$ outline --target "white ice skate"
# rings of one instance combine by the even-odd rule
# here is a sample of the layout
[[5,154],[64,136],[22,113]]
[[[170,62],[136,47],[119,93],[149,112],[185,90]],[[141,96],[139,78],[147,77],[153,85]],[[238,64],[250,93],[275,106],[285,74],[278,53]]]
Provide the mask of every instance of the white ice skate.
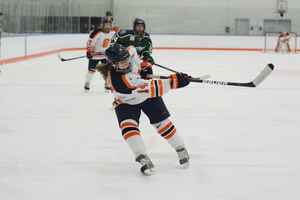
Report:
[[84,91],[87,92],[88,92],[88,91],[90,88],[90,83],[86,82],[84,87]]
[[153,170],[154,166],[150,159],[147,155],[141,155],[143,154],[139,155],[136,159],[136,162],[138,162],[142,165],[141,169],[140,169],[143,174],[147,175],[151,175],[155,174],[155,171]]
[[183,147],[183,148],[176,150],[178,154],[179,160],[180,165],[181,165],[186,168],[190,167],[189,166],[189,158],[190,158],[188,153],[186,149]]

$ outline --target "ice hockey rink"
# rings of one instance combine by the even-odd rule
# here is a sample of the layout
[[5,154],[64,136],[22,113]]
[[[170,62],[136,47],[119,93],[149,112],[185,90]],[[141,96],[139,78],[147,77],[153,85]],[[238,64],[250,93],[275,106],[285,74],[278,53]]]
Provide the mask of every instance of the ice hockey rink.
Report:
[[[193,83],[184,88],[171,91],[163,97],[171,115],[171,119],[185,142],[190,155],[190,166],[187,170],[180,167],[176,153],[166,141],[158,135],[146,117],[142,115],[139,128],[147,148],[148,154],[155,166],[156,174],[152,176],[145,176],[140,173],[140,164],[135,162],[134,157],[121,135],[114,112],[111,108],[113,94],[104,92],[104,82],[100,74],[95,74],[91,84],[91,90],[85,94],[83,90],[87,68],[87,58],[63,62],[54,54],[0,66],[0,200],[51,200],[55,199],[74,200],[137,200],[170,199],[175,200],[192,199],[219,200],[298,200],[300,195],[300,57],[299,53],[262,53],[258,51],[210,51],[188,50],[154,50],[153,57],[157,63],[177,71],[185,72],[195,77],[210,74],[212,80],[239,82],[250,82],[261,72],[268,63],[274,63],[275,69],[258,87],[253,88]],[[67,51],[60,54],[66,58],[84,55],[86,51]],[[172,74],[167,70],[154,66],[154,74],[161,75]]]

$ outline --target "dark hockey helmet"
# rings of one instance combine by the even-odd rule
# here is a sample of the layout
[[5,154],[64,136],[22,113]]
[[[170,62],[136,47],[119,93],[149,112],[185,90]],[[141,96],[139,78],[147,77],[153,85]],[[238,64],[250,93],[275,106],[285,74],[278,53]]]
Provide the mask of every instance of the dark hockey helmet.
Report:
[[112,16],[112,13],[109,11],[107,11],[106,14],[106,16]]
[[[144,20],[140,18],[136,18],[134,21],[133,26],[133,30],[135,33],[135,34],[139,35],[143,35],[146,28],[146,25]],[[135,29],[138,24],[143,24],[144,28],[143,31],[138,31],[138,33]]]
[[105,24],[107,23],[111,24],[110,25],[112,25],[112,21],[108,18],[104,18],[102,22],[102,26],[104,31],[107,32],[109,32],[111,29],[111,26],[110,27],[110,28],[105,28]]
[[[105,52],[106,56],[106,58],[111,64],[115,71],[117,71],[121,73],[127,73],[131,71],[132,67],[129,51],[123,46],[119,44],[114,44],[108,48]],[[120,67],[122,68],[119,68]]]

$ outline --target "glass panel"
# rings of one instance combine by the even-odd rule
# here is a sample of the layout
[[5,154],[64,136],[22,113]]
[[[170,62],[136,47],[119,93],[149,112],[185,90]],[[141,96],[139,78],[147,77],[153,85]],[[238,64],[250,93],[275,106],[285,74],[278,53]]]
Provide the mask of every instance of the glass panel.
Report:
[[[0,10],[3,14],[2,25],[2,35],[18,35],[31,34],[54,33],[88,33],[92,30],[98,28],[101,24],[102,19],[105,15],[106,11],[111,11],[115,20],[121,29],[132,29],[134,18],[139,17],[146,21],[146,31],[151,34],[198,34],[225,35],[240,34],[239,30],[235,30],[241,26],[236,26],[236,20],[249,19],[249,33],[246,32],[241,34],[258,35],[264,35],[264,20],[274,20],[278,21],[286,19],[291,20],[290,31],[295,32],[300,32],[300,15],[297,6],[289,8],[282,19],[279,13],[275,13],[276,9],[273,4],[268,7],[265,3],[256,7],[244,0],[237,4],[233,4],[229,1],[225,2],[224,0],[204,1],[200,4],[198,0],[193,0],[188,4],[183,2],[180,6],[164,4],[160,7],[158,0],[153,1],[153,4],[146,6],[138,2],[133,4],[130,0],[120,1],[94,0],[87,1],[83,0],[0,0]],[[178,4],[179,0],[173,3]]]

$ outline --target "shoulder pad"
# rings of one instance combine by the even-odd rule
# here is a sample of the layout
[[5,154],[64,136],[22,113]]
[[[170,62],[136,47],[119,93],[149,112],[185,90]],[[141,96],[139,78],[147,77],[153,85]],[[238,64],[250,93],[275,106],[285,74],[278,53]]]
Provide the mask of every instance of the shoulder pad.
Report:
[[127,30],[121,29],[118,33],[118,35],[123,37],[124,36],[129,35],[133,35],[134,34],[132,30]]
[[122,77],[124,74],[114,72],[116,71],[111,71],[111,75],[110,73],[111,80],[113,87],[117,92],[125,94],[131,94],[133,89],[129,88],[128,87],[124,82],[122,78]]
[[95,36],[96,35],[101,32],[102,32],[102,29],[97,29],[93,31],[90,33],[90,38],[92,38],[92,40]]

